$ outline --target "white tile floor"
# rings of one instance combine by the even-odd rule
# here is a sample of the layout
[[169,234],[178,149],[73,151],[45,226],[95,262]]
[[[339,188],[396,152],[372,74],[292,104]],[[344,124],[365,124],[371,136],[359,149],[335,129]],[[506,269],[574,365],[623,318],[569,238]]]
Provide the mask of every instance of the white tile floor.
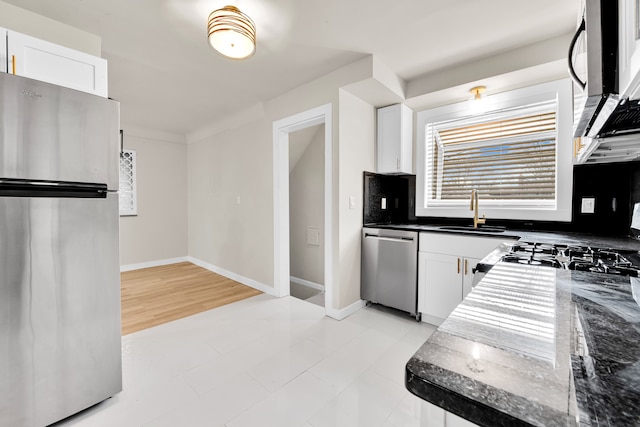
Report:
[[75,416],[60,422],[55,426],[185,426],[266,427],[383,426],[388,427],[419,426],[422,401],[409,393],[404,386],[404,364],[434,330],[430,325],[417,323],[410,317],[377,307],[368,307],[341,321],[325,317],[323,308],[292,297],[277,299],[266,294],[123,337],[123,392]]

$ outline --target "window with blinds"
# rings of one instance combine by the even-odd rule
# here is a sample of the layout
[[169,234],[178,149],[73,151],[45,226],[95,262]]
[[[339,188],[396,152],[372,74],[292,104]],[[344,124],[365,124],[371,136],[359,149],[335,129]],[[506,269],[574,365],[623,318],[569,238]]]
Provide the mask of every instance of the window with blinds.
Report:
[[471,117],[461,118],[440,122],[429,123],[426,128],[426,195],[429,202],[435,204],[468,199],[472,189],[477,189],[483,201],[494,201],[499,204],[517,204],[523,202],[541,204],[553,204],[556,198],[556,100]]

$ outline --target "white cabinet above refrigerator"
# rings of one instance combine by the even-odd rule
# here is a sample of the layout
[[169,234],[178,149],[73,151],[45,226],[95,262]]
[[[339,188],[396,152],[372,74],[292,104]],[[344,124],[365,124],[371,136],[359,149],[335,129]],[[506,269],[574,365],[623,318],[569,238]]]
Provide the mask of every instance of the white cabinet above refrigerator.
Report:
[[10,30],[0,29],[0,39],[7,40],[0,49],[0,71],[34,79],[85,92],[104,97],[108,97],[107,63],[105,59],[34,37]]

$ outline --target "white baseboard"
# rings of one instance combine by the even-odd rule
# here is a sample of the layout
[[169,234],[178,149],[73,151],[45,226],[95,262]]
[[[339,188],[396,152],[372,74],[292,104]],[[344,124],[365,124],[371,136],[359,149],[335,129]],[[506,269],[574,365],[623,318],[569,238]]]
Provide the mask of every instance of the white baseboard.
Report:
[[293,276],[290,276],[290,281],[294,283],[321,291],[325,291],[325,287],[323,285]]
[[200,260],[192,257],[187,257],[187,261],[220,275],[224,276],[230,279],[248,286],[270,295],[277,296],[274,288],[249,278],[237,274]]
[[362,300],[359,300],[354,303],[342,309],[336,310],[338,309],[327,309],[326,312],[327,315],[337,320],[342,320],[358,311],[366,306],[366,301]]
[[177,258],[173,258],[153,261],[142,263],[123,265],[120,266],[120,272],[122,272],[147,268],[160,266],[177,263],[189,261],[189,257],[179,257]]
[[444,321],[444,319],[422,313],[421,316],[421,321],[435,326],[440,326]]
[[[274,288],[252,279],[240,275],[195,258],[191,257],[181,257],[136,264],[123,265],[119,268],[121,272],[170,264],[182,262],[190,262],[201,267],[253,288],[270,295],[277,297],[276,292]],[[326,309],[326,315],[337,320],[342,320],[366,306],[365,300],[359,300],[342,309]],[[292,277],[291,280],[297,283],[303,282],[302,285],[313,287],[320,290],[325,290],[324,286],[302,279]]]

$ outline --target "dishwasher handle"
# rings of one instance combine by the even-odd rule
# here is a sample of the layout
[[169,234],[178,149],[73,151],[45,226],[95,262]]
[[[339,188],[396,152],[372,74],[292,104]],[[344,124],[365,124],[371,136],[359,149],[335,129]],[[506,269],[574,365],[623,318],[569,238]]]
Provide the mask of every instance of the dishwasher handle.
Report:
[[401,237],[385,236],[381,236],[373,234],[365,234],[365,238],[374,238],[378,240],[389,241],[399,242],[406,243],[411,243],[415,241],[416,240],[412,237]]

